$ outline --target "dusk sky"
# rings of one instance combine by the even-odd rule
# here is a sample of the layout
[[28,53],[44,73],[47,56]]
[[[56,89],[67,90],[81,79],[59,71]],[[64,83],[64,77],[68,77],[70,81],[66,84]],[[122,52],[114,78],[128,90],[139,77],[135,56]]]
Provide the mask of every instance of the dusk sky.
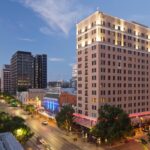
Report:
[[150,27],[150,0],[0,0],[0,68],[4,64],[10,63],[10,59],[13,53],[14,53],[18,50],[30,51],[34,54],[40,54],[44,53],[48,55],[48,80],[57,80],[64,79],[66,80],[71,78],[72,66],[76,61],[75,23],[87,16],[98,9],[110,15],[119,17],[124,19],[137,21]]

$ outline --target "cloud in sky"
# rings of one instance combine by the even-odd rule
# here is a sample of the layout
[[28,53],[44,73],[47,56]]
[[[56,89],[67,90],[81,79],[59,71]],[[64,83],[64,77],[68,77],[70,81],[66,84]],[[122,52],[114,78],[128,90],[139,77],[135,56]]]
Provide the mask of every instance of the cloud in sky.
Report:
[[[75,25],[77,19],[79,19],[86,15],[90,13],[92,11],[88,8],[87,10],[81,0],[18,0],[18,2],[20,2],[26,7],[27,7],[31,9],[39,15],[47,24],[49,28],[55,31],[59,30],[58,29],[65,33],[67,36],[69,32],[73,25]],[[42,31],[40,32],[46,33],[44,29],[39,29]],[[84,10],[86,9],[86,11]]]
[[23,41],[30,42],[34,42],[36,40],[29,38],[18,38],[18,40]]
[[58,58],[54,57],[52,58],[48,58],[49,61],[54,62],[63,62],[65,60],[62,58]]
[[41,27],[40,30],[40,32],[44,34],[49,35],[54,33],[50,28],[46,27]]

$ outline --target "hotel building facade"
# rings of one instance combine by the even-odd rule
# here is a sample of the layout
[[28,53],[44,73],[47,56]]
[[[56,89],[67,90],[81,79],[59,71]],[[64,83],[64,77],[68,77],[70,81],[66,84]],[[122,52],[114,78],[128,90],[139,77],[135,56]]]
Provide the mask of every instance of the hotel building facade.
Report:
[[98,117],[98,110],[106,103],[123,109],[130,114],[134,113],[138,113],[146,111],[150,111],[150,52],[150,28],[139,23],[126,21],[122,19],[108,15],[102,12],[97,11],[77,24],[76,38],[77,42],[77,71],[78,69],[77,78],[78,76],[77,85],[77,113],[96,118]]

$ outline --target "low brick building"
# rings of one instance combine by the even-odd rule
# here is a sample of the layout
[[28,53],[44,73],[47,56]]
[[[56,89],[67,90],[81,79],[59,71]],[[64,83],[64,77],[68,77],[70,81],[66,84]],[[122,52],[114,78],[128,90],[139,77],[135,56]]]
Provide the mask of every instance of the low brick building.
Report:
[[66,92],[62,92],[60,95],[59,100],[60,107],[62,107],[64,105],[69,104],[75,106],[76,106],[77,100],[77,98],[75,94]]

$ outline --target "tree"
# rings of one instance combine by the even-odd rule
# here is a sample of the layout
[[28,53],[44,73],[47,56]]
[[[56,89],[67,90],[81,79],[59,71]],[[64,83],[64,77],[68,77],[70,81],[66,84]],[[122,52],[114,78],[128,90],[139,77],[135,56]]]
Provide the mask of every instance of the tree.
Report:
[[20,124],[22,124],[26,121],[22,118],[17,116],[14,116],[12,117],[13,121],[14,121]]
[[30,128],[26,125],[24,124],[25,120],[20,117],[16,116],[13,116],[15,117],[9,115],[9,114],[4,112],[0,112],[0,132],[9,132],[13,133],[15,137],[20,141],[18,142],[24,143],[28,140],[33,136],[33,132],[31,132]]
[[13,131],[14,136],[16,137],[19,142],[23,144],[29,140],[34,134],[35,133],[31,132],[30,128],[24,124],[23,123],[20,127],[14,130]]
[[150,130],[147,134],[148,140],[150,143]]
[[56,119],[58,127],[66,129],[68,131],[71,129],[74,117],[73,118],[74,108],[73,110],[72,106],[68,105],[64,105],[66,106],[63,106],[60,112],[56,115]]
[[121,109],[120,108],[108,105],[104,105],[99,111],[99,121],[95,127],[94,126],[93,133],[96,137],[100,137],[103,143],[107,138],[108,142],[113,142],[114,140],[118,140],[122,138],[123,138],[130,133],[131,133],[132,129],[130,117],[129,119],[128,114]]
[[25,106],[25,110],[31,114],[35,111],[35,109],[34,105],[28,104],[30,105],[27,105]]

